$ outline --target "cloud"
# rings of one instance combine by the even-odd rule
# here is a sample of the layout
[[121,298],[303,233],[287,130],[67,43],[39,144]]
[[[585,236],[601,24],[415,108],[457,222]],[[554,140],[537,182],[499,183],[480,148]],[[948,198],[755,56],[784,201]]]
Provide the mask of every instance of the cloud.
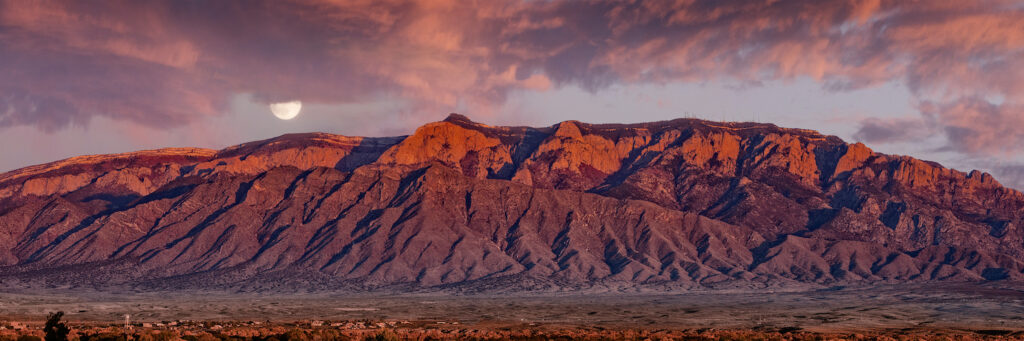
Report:
[[996,104],[984,99],[976,97],[968,97],[945,103],[925,103],[920,107],[926,117],[940,125],[950,142],[949,147],[955,150],[967,153],[1008,156],[1019,151],[1024,142],[1024,132],[1019,128],[1024,127],[1024,105],[1017,103],[1005,103]]
[[[905,85],[922,106],[922,118],[948,135],[952,148],[968,153],[1001,153],[1020,150],[1017,134],[1008,129],[1019,122],[1024,95],[1024,8],[1014,1],[935,1],[857,0],[723,1],[701,0],[661,1],[447,1],[365,0],[176,2],[172,1],[36,2],[0,0],[0,103],[0,126],[30,125],[51,131],[86,122],[96,115],[153,126],[181,126],[204,116],[222,115],[231,96],[248,93],[265,102],[297,99],[307,103],[344,104],[380,97],[400,98],[410,104],[410,111],[431,114],[453,110],[489,114],[515,91],[538,91],[575,85],[594,92],[616,84],[699,82],[724,79],[750,84],[776,80],[813,79],[830,91],[847,91],[896,81]],[[892,139],[899,135],[898,125],[864,121],[858,139]],[[992,136],[1011,136],[1007,141]]]
[[859,129],[853,136],[856,141],[871,143],[892,143],[913,141],[925,138],[932,132],[927,122],[920,118],[903,118],[885,119],[872,117],[861,121]]
[[1020,190],[1024,190],[1024,164],[1005,164],[991,167],[992,172],[1001,182],[1005,186]]

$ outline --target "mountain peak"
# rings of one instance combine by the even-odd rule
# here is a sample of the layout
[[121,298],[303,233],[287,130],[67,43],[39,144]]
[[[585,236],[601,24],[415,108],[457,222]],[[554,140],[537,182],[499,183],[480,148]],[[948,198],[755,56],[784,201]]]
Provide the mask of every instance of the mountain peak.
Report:
[[579,127],[580,122],[571,120],[559,123],[555,132],[555,136],[565,137],[578,139],[583,137]]
[[1001,186],[984,172],[964,173],[908,157],[888,155],[809,130],[780,128],[770,124],[717,122],[690,119],[628,124],[589,124],[571,120],[540,128],[488,126],[453,113],[443,121],[426,124],[407,137],[365,138],[316,133],[287,135],[213,151],[182,149],[77,158],[0,175],[0,284],[7,275],[38,274],[41,283],[67,280],[61,271],[99,264],[128,267],[115,278],[123,283],[188,283],[202,287],[216,277],[220,283],[247,283],[267,273],[302,274],[327,284],[360,283],[366,287],[454,285],[487,289],[509,277],[581,288],[593,285],[692,287],[745,287],[798,282],[809,284],[1011,279],[1024,279],[1024,195]]
[[473,124],[478,124],[473,121],[466,116],[456,113],[450,113],[442,122],[458,123]]

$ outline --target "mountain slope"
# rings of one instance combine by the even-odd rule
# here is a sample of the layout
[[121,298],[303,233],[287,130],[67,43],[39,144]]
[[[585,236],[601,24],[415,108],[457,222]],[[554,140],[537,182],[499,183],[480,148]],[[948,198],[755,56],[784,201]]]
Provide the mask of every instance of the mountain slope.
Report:
[[949,280],[966,281],[1024,279],[1024,233],[1019,229],[1024,196],[980,172],[964,173],[907,157],[885,155],[811,131],[779,128],[768,124],[711,122],[688,119],[632,125],[594,125],[571,121],[544,128],[486,126],[454,114],[444,121],[428,124],[405,138],[354,138],[325,134],[289,135],[221,150],[175,149],[77,158],[0,174],[0,281],[37,284],[102,285],[124,284],[169,287],[439,288],[452,286],[468,290],[611,287],[686,288]]

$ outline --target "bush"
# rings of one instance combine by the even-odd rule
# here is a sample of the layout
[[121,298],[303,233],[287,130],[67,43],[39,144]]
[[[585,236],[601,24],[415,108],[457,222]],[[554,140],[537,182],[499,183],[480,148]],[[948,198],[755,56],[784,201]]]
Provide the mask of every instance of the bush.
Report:
[[393,332],[386,329],[381,331],[375,335],[367,337],[365,340],[368,341],[398,341],[399,337]]
[[296,329],[292,329],[285,333],[281,338],[282,341],[307,341],[311,340],[308,334],[301,330]]
[[61,310],[55,313],[49,314],[44,328],[45,336],[45,341],[68,341],[67,337],[70,331],[69,327],[65,323],[60,321],[64,314]]
[[169,331],[162,331],[152,336],[155,341],[170,341],[181,340],[181,339],[178,335],[173,332]]
[[121,333],[100,333],[98,334],[84,335],[80,336],[80,341],[125,341],[125,335]]

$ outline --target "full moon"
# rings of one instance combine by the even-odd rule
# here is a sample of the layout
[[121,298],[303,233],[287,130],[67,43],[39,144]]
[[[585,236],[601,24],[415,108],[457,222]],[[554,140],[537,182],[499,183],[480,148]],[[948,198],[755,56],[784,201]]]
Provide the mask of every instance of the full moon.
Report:
[[299,113],[302,107],[302,102],[298,100],[294,101],[275,103],[270,104],[269,107],[274,116],[282,120],[289,120],[295,118]]

